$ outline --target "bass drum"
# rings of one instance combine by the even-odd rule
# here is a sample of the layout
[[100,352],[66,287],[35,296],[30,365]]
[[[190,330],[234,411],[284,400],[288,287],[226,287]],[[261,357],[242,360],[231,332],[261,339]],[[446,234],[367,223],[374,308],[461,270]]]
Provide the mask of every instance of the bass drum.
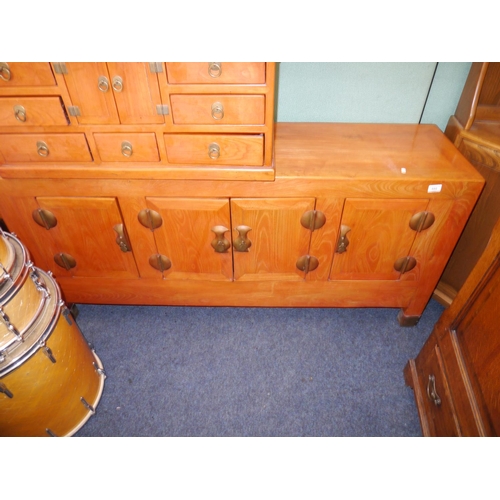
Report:
[[23,341],[12,342],[0,352],[0,436],[70,436],[77,432],[94,413],[103,391],[105,375],[101,361],[96,354],[89,346],[61,298],[60,290],[54,279],[48,274],[36,268],[40,280],[47,291],[48,298],[40,315],[25,333]]
[[12,251],[13,259],[12,264],[8,270],[4,269],[3,280],[0,284],[0,351],[4,350],[11,344],[23,339],[27,331],[41,315],[48,297],[48,290],[40,279],[37,271],[29,259],[29,253],[22,243],[14,236],[3,232],[4,242]]

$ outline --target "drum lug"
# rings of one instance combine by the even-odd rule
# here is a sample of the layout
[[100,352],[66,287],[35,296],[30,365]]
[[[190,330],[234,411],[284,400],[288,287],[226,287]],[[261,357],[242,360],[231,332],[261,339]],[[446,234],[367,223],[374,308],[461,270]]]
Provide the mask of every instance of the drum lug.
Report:
[[2,277],[2,281],[3,279],[12,281],[12,277],[11,276],[3,266],[0,262],[0,269],[2,272],[0,276]]
[[46,433],[51,437],[58,437],[51,429],[47,428],[46,429]]
[[104,376],[105,379],[107,377],[105,372],[104,369],[98,366],[97,363],[93,362],[93,366],[94,366],[96,372],[100,375]]
[[43,293],[45,298],[49,298],[50,294],[46,287],[44,283],[40,281],[40,279],[33,264],[31,262],[27,264],[30,269],[31,269],[30,276],[37,290],[38,291]]
[[45,345],[45,342],[43,342],[40,344],[43,349],[44,354],[47,356],[52,363],[56,363],[56,360],[50,348]]
[[80,400],[85,407],[93,414],[95,413],[95,411],[94,407],[89,404],[83,397],[80,397]]
[[6,384],[0,383],[0,393],[4,393],[7,397],[12,398],[13,398],[13,394],[9,391],[5,385]]
[[17,338],[19,341],[24,342],[24,336],[18,332],[16,328],[10,323],[10,319],[4,311],[2,307],[0,305],[0,318],[4,323],[10,332],[14,334]]
[[69,325],[71,325],[73,324],[71,312],[65,305],[64,302],[60,301],[62,302],[61,304],[63,307],[62,314],[66,320]]

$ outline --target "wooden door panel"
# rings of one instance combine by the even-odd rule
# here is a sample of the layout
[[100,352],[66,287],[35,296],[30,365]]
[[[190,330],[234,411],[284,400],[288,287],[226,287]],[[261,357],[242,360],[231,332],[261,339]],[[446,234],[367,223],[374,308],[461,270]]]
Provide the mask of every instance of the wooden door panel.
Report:
[[349,199],[345,201],[341,224],[350,228],[347,237],[349,243],[345,252],[341,253],[335,253],[330,278],[334,280],[343,279],[398,280],[401,274],[393,268],[397,259],[409,256],[411,248],[417,233],[409,227],[409,223],[412,216],[419,211],[424,211],[428,204],[428,200],[409,200]]
[[51,240],[54,253],[62,253],[71,255],[76,260],[76,266],[68,271],[56,265],[56,274],[76,276],[94,277],[134,278],[138,276],[135,260],[132,252],[122,252],[116,241],[118,235],[113,226],[123,223],[116,198],[53,197],[38,197],[37,201],[40,208],[50,211],[57,218],[57,225],[47,231],[47,239]]
[[157,74],[151,72],[149,63],[107,63],[110,77],[110,82],[118,109],[121,124],[157,124],[164,123],[164,116],[157,113],[156,106],[161,104],[161,99]]
[[[247,280],[299,280],[304,278],[304,273],[296,268],[297,258],[308,254],[311,237],[311,231],[305,228],[300,224],[300,220],[305,211],[314,210],[315,198],[249,199],[238,199],[231,199],[233,237],[234,279]],[[235,229],[241,225],[252,228],[247,234],[252,245],[247,252],[236,251],[234,244],[241,232]]]
[[148,208],[159,213],[162,219],[162,225],[154,231],[155,240],[159,254],[165,255],[171,262],[171,268],[163,273],[166,279],[232,280],[232,258],[230,249],[222,253],[217,253],[211,245],[216,235],[211,229],[216,226],[223,226],[229,230],[224,235],[230,244],[231,239],[229,205],[229,199],[175,198],[147,198]]
[[[119,124],[119,118],[114,99],[109,75],[106,63],[66,63],[67,72],[64,76],[65,80],[71,99],[73,105],[78,106],[81,115],[77,117],[79,124]],[[106,79],[106,84],[100,83],[100,79]]]

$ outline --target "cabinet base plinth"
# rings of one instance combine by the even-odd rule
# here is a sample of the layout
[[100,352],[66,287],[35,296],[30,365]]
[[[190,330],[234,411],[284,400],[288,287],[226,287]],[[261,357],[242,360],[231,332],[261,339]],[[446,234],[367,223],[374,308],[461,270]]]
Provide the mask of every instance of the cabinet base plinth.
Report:
[[398,315],[397,319],[401,327],[411,327],[416,326],[419,321],[421,317],[422,316],[405,316],[403,310],[401,310],[398,314]]

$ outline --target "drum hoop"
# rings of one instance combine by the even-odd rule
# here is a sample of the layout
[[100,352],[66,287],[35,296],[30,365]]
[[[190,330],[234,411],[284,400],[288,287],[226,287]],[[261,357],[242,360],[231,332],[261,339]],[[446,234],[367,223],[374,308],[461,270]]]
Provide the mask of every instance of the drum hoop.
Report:
[[34,266],[29,259],[29,255],[27,250],[21,242],[14,236],[6,234],[10,238],[12,238],[15,244],[20,247],[22,254],[22,264],[13,272],[14,276],[9,275],[10,285],[2,295],[2,291],[3,285],[0,285],[0,306],[3,305],[12,299],[19,291],[26,280],[29,272],[29,268]]
[[[55,280],[51,278],[48,274],[40,270],[42,274],[48,276],[54,287],[53,298],[55,302],[54,308],[52,312],[52,316],[46,325],[42,324],[43,331],[40,337],[36,338],[31,346],[25,351],[17,357],[13,357],[9,364],[2,369],[0,367],[0,378],[6,375],[17,368],[35,354],[39,349],[43,347],[55,328],[60,318],[63,307],[65,307],[64,303],[61,298],[61,294],[59,286]],[[25,339],[31,339],[33,334],[44,318],[42,314],[30,325]],[[8,354],[8,346],[6,349],[2,349],[1,354]],[[16,347],[20,344],[17,342]],[[47,302],[47,307],[50,305]]]

